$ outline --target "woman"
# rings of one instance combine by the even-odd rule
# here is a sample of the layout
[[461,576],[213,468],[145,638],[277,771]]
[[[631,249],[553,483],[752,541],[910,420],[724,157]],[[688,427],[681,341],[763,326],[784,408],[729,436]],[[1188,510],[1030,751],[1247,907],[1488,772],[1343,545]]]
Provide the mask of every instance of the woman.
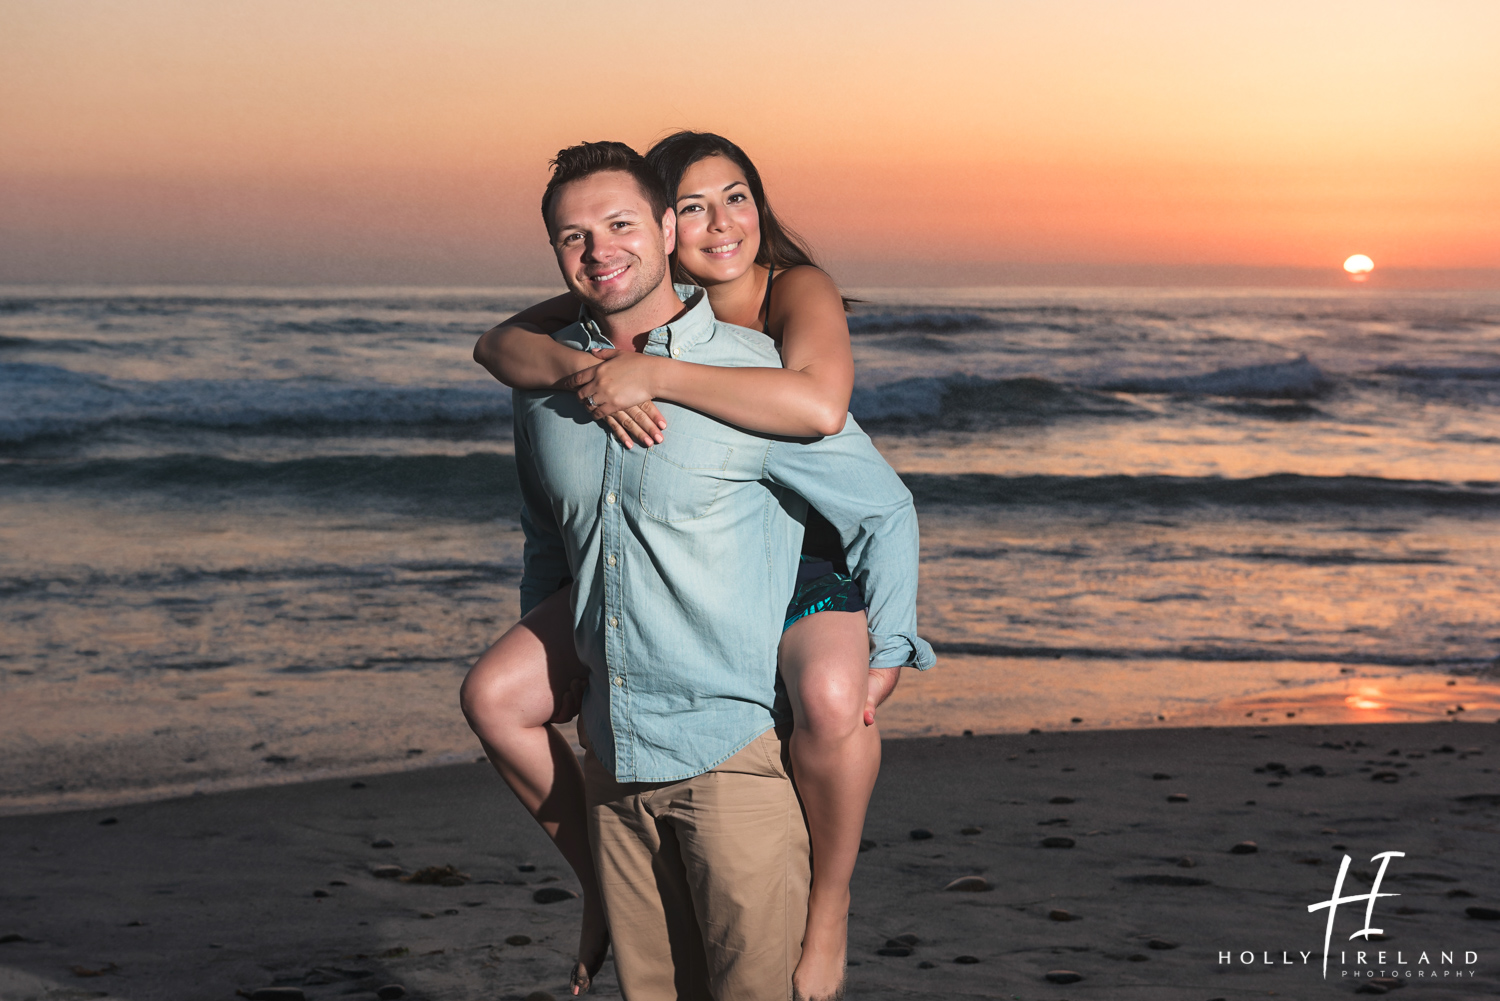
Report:
[[[484,335],[474,351],[477,360],[512,388],[572,388],[628,447],[658,443],[667,424],[650,400],[670,400],[755,432],[801,437],[835,434],[843,428],[854,379],[844,301],[835,285],[770,210],[756,169],[740,148],[715,134],[680,132],[657,143],[646,156],[675,198],[677,225],[674,278],[704,287],[717,319],[762,331],[778,343],[785,368],[719,368],[625,351],[599,351],[596,360],[539,335],[577,319],[578,301],[566,294],[522,312]],[[849,887],[868,801],[878,771],[881,746],[874,720],[875,690],[886,691],[868,669],[868,635],[862,595],[848,574],[837,533],[812,511],[801,569],[780,646],[780,668],[795,714],[789,754],[809,824],[814,872],[802,958],[792,979],[798,995],[813,1000],[841,994],[847,936]],[[543,603],[485,653],[465,682],[464,710],[497,769],[563,852],[585,887],[585,915],[573,990],[580,994],[603,961],[607,940],[584,822],[582,780],[567,744],[550,722],[570,718],[587,672],[576,660],[566,590]]]

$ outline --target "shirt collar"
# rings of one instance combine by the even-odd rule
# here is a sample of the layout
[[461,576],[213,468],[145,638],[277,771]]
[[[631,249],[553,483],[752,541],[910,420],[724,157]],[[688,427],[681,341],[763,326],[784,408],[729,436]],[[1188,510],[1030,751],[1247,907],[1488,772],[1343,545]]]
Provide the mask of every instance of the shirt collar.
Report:
[[[708,302],[705,289],[693,285],[674,283],[673,288],[678,297],[688,308],[681,316],[669,323],[651,331],[648,337],[647,349],[654,345],[660,348],[660,353],[682,352],[711,338],[716,321]],[[586,351],[592,348],[608,348],[612,346],[589,313],[585,305],[581,305],[577,322],[588,344],[569,343]]]

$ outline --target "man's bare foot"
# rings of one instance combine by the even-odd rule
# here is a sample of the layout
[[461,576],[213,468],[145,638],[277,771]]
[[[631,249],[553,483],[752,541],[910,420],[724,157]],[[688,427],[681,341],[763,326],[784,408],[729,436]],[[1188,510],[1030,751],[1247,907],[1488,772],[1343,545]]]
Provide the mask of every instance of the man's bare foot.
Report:
[[586,993],[590,988],[593,978],[597,975],[607,956],[610,944],[610,936],[601,903],[595,898],[586,898],[578,949],[578,959],[571,977],[571,993],[576,996]]
[[804,940],[802,955],[793,976],[793,1001],[841,1001],[845,994],[845,963],[847,944],[847,913],[836,927],[816,929],[810,924]]

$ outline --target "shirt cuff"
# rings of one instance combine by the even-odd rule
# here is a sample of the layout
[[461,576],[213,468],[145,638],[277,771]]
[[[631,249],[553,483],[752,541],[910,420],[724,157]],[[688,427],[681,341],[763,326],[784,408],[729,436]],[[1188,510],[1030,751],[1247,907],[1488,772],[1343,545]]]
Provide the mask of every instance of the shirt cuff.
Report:
[[935,664],[936,658],[931,646],[915,634],[902,633],[898,634],[871,634],[875,645],[870,660],[870,668],[882,669],[909,666],[925,671]]

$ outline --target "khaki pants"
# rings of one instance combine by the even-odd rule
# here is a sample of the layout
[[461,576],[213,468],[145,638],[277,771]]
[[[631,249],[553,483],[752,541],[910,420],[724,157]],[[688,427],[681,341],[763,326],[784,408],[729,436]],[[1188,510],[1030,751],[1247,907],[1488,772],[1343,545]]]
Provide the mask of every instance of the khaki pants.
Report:
[[784,747],[771,730],[710,772],[679,782],[619,784],[589,751],[584,760],[592,844],[613,944],[616,971],[625,1001],[787,1001],[805,927],[809,884],[809,841],[802,813],[784,761]]

